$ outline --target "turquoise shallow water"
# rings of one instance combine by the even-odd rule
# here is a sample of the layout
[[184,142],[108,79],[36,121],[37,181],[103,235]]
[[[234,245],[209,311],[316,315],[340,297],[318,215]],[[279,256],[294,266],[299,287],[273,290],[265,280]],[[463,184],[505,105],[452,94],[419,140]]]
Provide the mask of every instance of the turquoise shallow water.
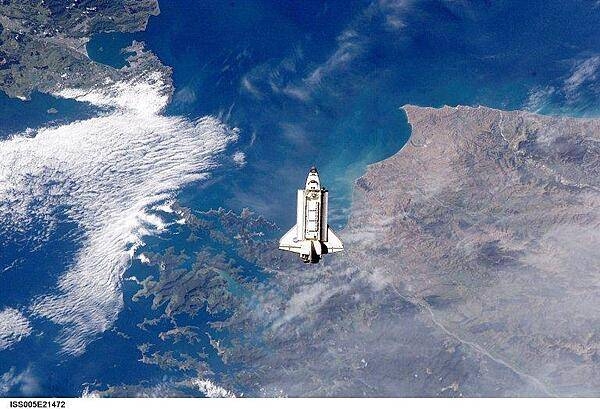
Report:
[[[93,37],[87,47],[91,59],[120,68],[126,61],[120,50],[134,40],[140,40],[166,64],[172,67],[175,93],[166,114],[196,118],[210,114],[241,130],[241,139],[230,151],[244,151],[247,164],[242,168],[222,167],[208,183],[189,185],[178,194],[179,203],[198,211],[222,207],[239,211],[247,206],[285,230],[294,223],[295,190],[304,183],[307,169],[316,164],[331,195],[331,223],[336,230],[344,227],[351,203],[353,181],[364,172],[366,166],[396,153],[408,139],[410,128],[400,106],[407,103],[428,106],[465,104],[583,116],[597,114],[600,98],[600,75],[594,76],[593,58],[600,53],[600,10],[580,2],[482,2],[464,4],[429,1],[394,6],[394,2],[342,1],[316,2],[278,1],[213,1],[193,2],[176,0],[161,2],[161,15],[151,18],[146,32],[131,34],[109,33]],[[81,358],[56,357],[57,348],[53,341],[59,329],[45,322],[35,322],[35,335],[0,353],[0,375],[12,367],[29,373],[37,380],[36,394],[78,396],[86,385],[103,390],[110,385],[141,384],[152,386],[181,376],[140,362],[139,343],[156,342],[165,348],[172,346],[155,340],[158,334],[141,330],[136,323],[161,314],[152,310],[148,299],[134,304],[130,299],[139,287],[133,280],[123,282],[125,306],[113,329],[98,336]],[[12,267],[0,276],[0,306],[26,307],[30,299],[49,290],[72,261],[78,229],[59,214],[59,224],[50,240],[42,246],[27,240],[46,221],[37,219],[26,232],[4,232],[1,262]],[[58,124],[95,115],[95,111],[87,105],[36,94],[29,103],[0,97],[0,138],[29,127]],[[187,228],[176,225],[162,235],[148,239],[145,251],[160,252],[171,246],[194,254],[206,243],[189,244]],[[205,351],[215,372],[235,371],[222,364],[205,336],[198,345],[176,344],[179,352]],[[203,313],[195,317],[182,317],[178,325],[196,325],[206,335],[211,317]],[[141,279],[158,271],[135,260],[126,276]],[[249,274],[264,279],[255,266],[243,265]],[[9,394],[24,394],[16,386]]]
[[[294,220],[283,204],[294,198],[294,190],[303,183],[305,170],[315,163],[322,171],[323,179],[332,192],[333,224],[338,228],[344,225],[350,203],[352,182],[369,164],[398,152],[410,133],[400,106],[406,103],[430,106],[465,104],[512,109],[527,107],[532,90],[556,87],[570,75],[574,64],[598,50],[597,9],[587,10],[580,5],[537,2],[516,5],[510,2],[478,3],[463,7],[431,1],[404,7],[375,6],[364,1],[300,4],[296,2],[200,2],[192,4],[175,1],[163,6],[161,15],[151,19],[146,31],[132,36],[143,41],[166,64],[174,68],[175,95],[167,113],[191,116],[218,115],[243,132],[238,148],[246,153],[248,165],[243,172],[229,172],[223,181],[196,196],[190,191],[184,198],[193,207],[208,208],[218,206],[240,209],[248,205],[286,226]],[[585,116],[598,103],[597,92],[567,106],[559,91],[543,104],[530,108]],[[118,40],[105,35],[91,41],[89,49],[117,50],[131,35]]]

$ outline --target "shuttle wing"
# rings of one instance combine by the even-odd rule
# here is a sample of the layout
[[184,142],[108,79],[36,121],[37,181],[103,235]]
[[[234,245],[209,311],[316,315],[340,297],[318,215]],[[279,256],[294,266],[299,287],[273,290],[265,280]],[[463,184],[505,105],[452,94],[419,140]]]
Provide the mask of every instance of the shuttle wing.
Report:
[[329,226],[327,226],[327,241],[323,243],[325,245],[327,249],[327,253],[332,253],[339,252],[343,250],[343,245],[341,241],[335,234]]
[[295,225],[279,240],[279,249],[299,253],[301,252],[301,241],[296,241],[297,231],[297,226]]

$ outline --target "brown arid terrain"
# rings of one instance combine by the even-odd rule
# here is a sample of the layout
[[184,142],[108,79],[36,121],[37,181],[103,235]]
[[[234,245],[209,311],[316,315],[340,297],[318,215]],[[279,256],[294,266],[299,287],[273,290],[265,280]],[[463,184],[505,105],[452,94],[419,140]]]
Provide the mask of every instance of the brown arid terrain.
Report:
[[[211,314],[231,313],[225,319],[211,322],[217,332],[210,342],[225,364],[237,369],[220,380],[227,390],[252,396],[430,396],[453,397],[496,396],[599,396],[600,387],[600,251],[600,169],[600,120],[547,117],[524,112],[466,107],[423,108],[404,106],[413,132],[407,144],[394,156],[370,166],[357,182],[348,226],[340,232],[346,251],[324,258],[319,265],[304,265],[293,255],[277,251],[277,226],[246,209],[240,214],[222,209],[199,214],[178,206],[174,210],[191,230],[189,241],[200,240],[204,248],[193,257],[171,250],[146,256],[159,273],[144,280],[133,301],[151,298],[154,310],[166,305],[163,316],[138,324],[145,332],[171,322],[156,338],[176,341],[184,336],[192,344],[200,329],[178,324],[179,317],[194,316],[204,304]],[[161,347],[154,341],[139,346],[143,362],[186,372],[201,380],[214,374],[203,356],[175,353],[176,345]],[[244,279],[248,261],[268,272],[268,281]],[[216,251],[222,245],[232,246],[244,262],[235,261]],[[134,393],[110,389],[102,394]],[[171,385],[174,394],[187,384]],[[184,259],[194,260],[191,268],[185,267]]]
[[511,370],[540,392],[550,395],[597,395],[600,388],[600,185],[600,120],[547,117],[518,111],[508,112],[480,107],[446,107],[439,109],[404,106],[413,130],[409,142],[394,156],[371,166],[357,182],[352,216],[344,235],[351,263],[361,267],[378,286],[391,288],[402,298],[418,306],[424,318],[444,333],[474,351]]

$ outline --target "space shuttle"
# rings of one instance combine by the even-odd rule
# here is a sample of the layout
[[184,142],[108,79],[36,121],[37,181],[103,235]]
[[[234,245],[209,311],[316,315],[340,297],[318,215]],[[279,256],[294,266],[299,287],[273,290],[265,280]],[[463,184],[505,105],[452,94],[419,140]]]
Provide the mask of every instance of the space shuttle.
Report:
[[280,239],[279,249],[299,254],[301,259],[306,263],[318,263],[323,255],[343,251],[343,245],[341,241],[330,228],[327,221],[328,205],[328,191],[321,186],[317,169],[313,166],[308,173],[305,188],[297,190],[297,223]]

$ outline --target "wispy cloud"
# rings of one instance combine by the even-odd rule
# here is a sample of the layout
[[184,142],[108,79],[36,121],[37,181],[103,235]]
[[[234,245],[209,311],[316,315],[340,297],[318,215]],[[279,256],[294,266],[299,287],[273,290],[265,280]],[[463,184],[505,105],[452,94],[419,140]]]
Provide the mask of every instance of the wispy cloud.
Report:
[[553,106],[560,106],[560,110],[565,110],[565,106],[571,109],[580,105],[587,106],[590,102],[585,100],[591,95],[600,96],[600,86],[597,81],[600,79],[600,54],[588,57],[578,59],[573,62],[569,71],[560,81],[555,84],[540,87],[540,85],[530,90],[528,97],[523,106],[524,109],[535,112],[544,111]]
[[369,49],[372,33],[375,25],[383,24],[383,28],[388,31],[399,32],[407,25],[406,16],[412,9],[414,0],[380,0],[370,4],[357,17],[337,38],[337,46],[330,56],[307,75],[302,80],[299,84],[290,84],[283,89],[284,93],[291,97],[304,101],[310,100],[314,92],[329,78],[333,78],[343,71],[347,69]]
[[600,72],[600,56],[594,56],[586,59],[577,61],[573,67],[570,76],[564,81],[563,90],[570,97],[576,97],[577,93],[581,87],[588,83],[597,79]]
[[531,90],[523,107],[526,110],[534,112],[537,112],[541,111],[545,108],[553,94],[556,92],[556,88],[552,86],[548,86],[546,87],[537,87]]
[[40,393],[40,388],[38,379],[33,374],[30,367],[18,374],[13,366],[11,369],[0,376],[0,397],[5,395],[14,389],[18,389],[20,395],[25,396],[34,396]]
[[337,41],[338,45],[334,52],[328,57],[326,61],[313,70],[298,84],[287,84],[281,91],[285,94],[291,97],[305,102],[310,100],[313,92],[317,90],[326,79],[338,72],[346,68],[362,53],[365,48],[366,38],[358,32],[352,29],[347,29],[338,37]]

